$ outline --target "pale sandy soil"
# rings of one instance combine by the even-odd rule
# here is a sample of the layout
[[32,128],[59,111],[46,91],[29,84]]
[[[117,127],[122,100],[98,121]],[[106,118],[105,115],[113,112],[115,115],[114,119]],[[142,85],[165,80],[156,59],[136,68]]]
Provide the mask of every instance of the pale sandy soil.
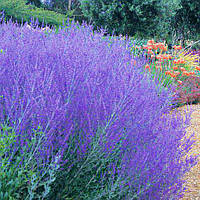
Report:
[[[191,133],[195,132],[195,144],[189,154],[190,155],[200,155],[200,104],[198,104],[194,105],[184,106],[176,109],[184,116],[184,109],[186,112],[190,110],[190,109],[194,110],[192,114],[191,124],[187,129],[187,136],[190,136]],[[179,200],[200,200],[200,159],[198,159],[198,164],[191,169],[191,171],[186,174],[184,178],[186,181],[185,188],[186,186],[187,190],[185,193],[183,198]]]
[[[187,187],[187,191],[184,196],[181,200],[200,200],[200,160],[199,158],[198,164],[194,167],[192,169],[189,173],[186,174],[185,179],[187,181],[185,186]],[[195,108],[196,111],[193,112],[190,126],[187,130],[187,134],[190,135],[194,130],[195,134],[196,143],[190,153],[191,154],[200,155],[200,104],[196,104],[198,105],[190,105],[190,107]],[[182,109],[184,108],[180,108],[180,110]]]

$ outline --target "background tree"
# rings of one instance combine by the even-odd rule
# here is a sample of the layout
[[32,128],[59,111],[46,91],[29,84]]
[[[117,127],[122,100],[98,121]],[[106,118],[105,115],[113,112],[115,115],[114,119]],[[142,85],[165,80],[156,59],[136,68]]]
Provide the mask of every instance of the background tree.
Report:
[[200,0],[164,0],[160,1],[156,0],[84,0],[42,0],[47,3],[41,4],[37,2],[40,0],[27,0],[36,5],[42,6],[46,9],[54,11],[68,16],[73,18],[81,24],[83,20],[85,21],[93,23],[94,29],[98,29],[98,27],[107,28],[108,34],[112,34],[114,30],[116,35],[126,35],[145,38],[153,38],[164,39],[173,43],[174,44],[181,40],[183,40],[183,46],[186,39],[194,39],[196,40],[200,38]]
[[32,4],[38,7],[40,7],[42,4],[40,0],[27,0],[27,4]]
[[175,34],[179,36],[183,41],[183,42],[188,39],[200,40],[200,1],[198,0],[181,0],[180,4],[180,8],[178,9],[176,14],[172,20],[172,25],[175,31]]
[[165,0],[161,1],[153,0],[109,0],[111,1],[103,0],[80,0],[81,4],[81,8],[83,13],[85,17],[94,22],[95,28],[98,26],[108,29],[108,33],[111,34],[114,29],[116,35],[122,34],[123,35],[127,34],[130,36],[139,35],[143,37],[154,37],[152,36],[165,37],[170,35],[172,28],[170,24],[172,19],[176,12],[180,7],[180,0]]

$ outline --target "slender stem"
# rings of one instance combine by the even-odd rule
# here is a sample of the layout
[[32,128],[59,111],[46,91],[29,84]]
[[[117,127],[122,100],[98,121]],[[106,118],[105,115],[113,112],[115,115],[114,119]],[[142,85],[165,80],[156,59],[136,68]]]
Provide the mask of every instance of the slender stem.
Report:
[[197,41],[183,49],[185,50],[189,47],[191,47],[188,49],[192,49],[191,48],[194,44],[196,44],[200,42],[200,40]]
[[69,12],[71,10],[71,6],[72,0],[69,0],[68,7]]

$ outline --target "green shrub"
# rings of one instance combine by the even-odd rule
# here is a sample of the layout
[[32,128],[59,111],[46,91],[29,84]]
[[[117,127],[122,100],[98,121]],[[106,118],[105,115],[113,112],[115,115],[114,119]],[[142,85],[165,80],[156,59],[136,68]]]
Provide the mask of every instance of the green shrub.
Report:
[[109,1],[105,0],[95,0],[91,1],[87,0],[83,0],[81,3],[81,8],[85,17],[89,18],[89,19],[95,23],[95,27],[103,25],[103,28],[107,28],[110,35],[114,29],[117,35],[121,34],[123,35],[128,34],[129,36],[133,36],[137,33],[142,36],[153,36],[157,34],[164,37],[169,31],[169,26],[170,26],[169,22],[172,16],[174,16],[179,5],[177,1],[161,1],[163,2],[152,0],[137,0],[139,1],[131,0],[124,0],[120,1],[116,0]]
[[174,35],[176,35],[176,37],[181,39],[184,41],[183,42],[188,39],[199,40],[200,38],[200,1],[198,0],[180,0],[180,7],[177,11],[176,15],[173,17],[171,25],[173,27],[174,31]]
[[0,1],[0,10],[3,11],[4,11],[6,18],[9,19],[12,17],[13,20],[17,20],[20,24],[21,23],[23,18],[23,22],[30,22],[31,18],[38,19],[39,25],[42,25],[43,21],[45,22],[43,23],[52,26],[58,26],[63,24],[63,22],[66,22],[67,18],[65,15],[59,14],[52,11],[45,10],[42,8],[37,8],[36,6],[32,5],[26,5],[26,1],[20,0],[6,0],[4,1]]
[[80,4],[79,0],[51,0],[49,3],[48,1],[43,3],[39,2],[37,1],[39,0],[27,0],[28,2],[26,3],[32,4],[40,8],[44,8],[46,10],[54,11],[54,12],[62,14],[74,19],[76,21],[78,21],[82,23],[83,20],[86,21],[86,19],[83,15],[80,6]]
[[67,0],[51,0],[50,3],[45,3],[43,4],[46,8],[59,13],[66,14],[67,14],[67,12],[70,6],[70,10],[71,8],[71,3],[69,7],[69,1]]
[[40,0],[27,0],[27,3],[30,3],[38,7],[40,7],[42,4]]

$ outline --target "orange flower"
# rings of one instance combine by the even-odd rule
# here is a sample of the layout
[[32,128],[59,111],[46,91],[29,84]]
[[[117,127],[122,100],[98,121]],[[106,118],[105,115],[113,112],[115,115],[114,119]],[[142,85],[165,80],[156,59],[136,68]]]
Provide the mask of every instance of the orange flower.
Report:
[[166,75],[170,75],[171,72],[170,71],[166,71],[165,73]]
[[178,61],[177,60],[173,60],[173,64],[178,64]]
[[154,45],[152,44],[147,44],[147,48],[150,50],[152,50]]
[[163,59],[170,60],[168,59],[172,59],[172,56],[168,54],[164,54],[162,55]]
[[199,70],[200,72],[200,66],[196,66],[196,70]]
[[163,43],[159,42],[161,43],[156,43],[156,44],[158,47],[159,48],[163,49],[162,48],[164,47],[164,43]]
[[167,47],[165,45],[162,50],[165,51],[167,51]]
[[148,53],[149,54],[153,54],[153,51],[152,50],[148,50],[147,54]]
[[181,64],[185,64],[187,62],[181,59],[179,59],[179,63]]
[[172,73],[169,74],[170,76],[175,78],[177,75]]
[[147,44],[154,44],[154,40],[148,40]]
[[182,76],[189,76],[190,74],[188,72],[184,71],[183,70]]
[[182,48],[181,44],[180,46],[177,46],[176,48],[177,50],[181,50]]
[[178,46],[176,45],[172,47],[176,50],[181,50],[182,48],[182,46],[180,45]]
[[172,60],[172,56],[171,55],[168,56],[170,60],[171,58]]
[[175,71],[174,73],[175,75],[179,75],[181,73],[179,71]]
[[180,67],[180,70],[183,72],[187,70],[183,67]]
[[147,63],[145,66],[145,69],[149,69],[149,73],[151,71],[150,67]]
[[176,66],[172,68],[175,70],[178,70],[178,67]]
[[143,45],[143,49],[148,49],[148,46],[147,45]]
[[179,80],[177,80],[177,81],[181,86],[183,82]]
[[182,59],[177,59],[179,60],[174,60],[173,63],[176,64],[185,64],[186,62],[186,61]]
[[157,48],[159,47],[155,44],[151,47],[155,50],[159,49]]
[[167,59],[169,59],[169,55],[168,54],[164,54],[162,55],[163,59],[169,60]]
[[164,51],[167,51],[167,46],[164,45],[164,43],[157,43],[159,44],[159,48]]
[[150,67],[147,63],[145,66],[145,69],[149,69]]
[[189,75],[195,75],[195,74],[194,70],[193,72],[188,72]]
[[159,59],[163,59],[162,58],[161,54],[157,55],[156,54],[156,59],[161,60]]

